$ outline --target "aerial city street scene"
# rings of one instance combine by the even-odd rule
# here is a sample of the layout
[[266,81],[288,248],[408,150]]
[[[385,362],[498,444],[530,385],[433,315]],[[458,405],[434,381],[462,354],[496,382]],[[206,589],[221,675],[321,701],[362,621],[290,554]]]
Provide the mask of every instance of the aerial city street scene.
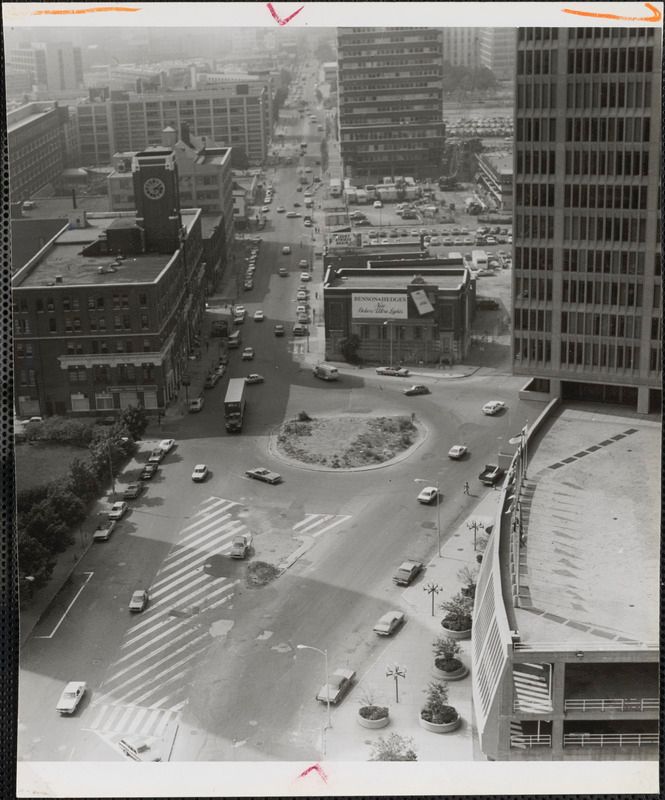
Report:
[[659,27],[301,27],[225,28],[13,27],[5,21],[4,48],[11,214],[15,453],[20,612],[17,762],[657,762],[659,750],[659,566],[662,320],[660,228],[662,35]]

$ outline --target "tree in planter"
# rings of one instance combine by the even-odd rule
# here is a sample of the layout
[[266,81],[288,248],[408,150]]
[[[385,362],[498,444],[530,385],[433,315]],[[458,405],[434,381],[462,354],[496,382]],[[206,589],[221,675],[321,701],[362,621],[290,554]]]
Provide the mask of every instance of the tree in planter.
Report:
[[417,755],[413,747],[413,738],[401,736],[395,733],[393,733],[385,737],[380,737],[372,746],[372,752],[369,761],[417,761]]
[[425,704],[421,710],[421,718],[427,722],[435,724],[448,724],[453,722],[458,719],[458,713],[456,709],[448,703],[448,687],[446,683],[432,681],[425,690],[426,696]]
[[442,621],[442,625],[447,628],[454,631],[464,631],[470,629],[472,625],[472,617],[473,599],[458,593],[449,600],[440,604],[441,610],[445,611],[446,615]]
[[359,713],[364,719],[373,720],[385,719],[389,715],[389,711],[388,707],[376,705],[373,693],[369,690],[365,690],[360,700],[361,705],[359,709]]
[[434,641],[433,648],[435,658],[434,662],[437,669],[446,672],[455,672],[463,666],[462,662],[458,657],[461,651],[461,647],[459,643],[449,637],[439,637]]
[[477,570],[472,570],[467,566],[465,566],[458,571],[457,576],[464,585],[461,590],[462,595],[473,600],[475,599],[476,582],[477,574]]

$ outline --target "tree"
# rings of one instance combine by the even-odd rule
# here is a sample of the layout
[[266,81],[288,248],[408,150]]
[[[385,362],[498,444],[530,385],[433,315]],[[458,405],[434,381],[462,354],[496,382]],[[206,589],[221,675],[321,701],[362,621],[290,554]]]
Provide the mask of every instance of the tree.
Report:
[[99,491],[99,484],[93,468],[89,461],[84,461],[81,459],[74,459],[70,465],[69,476],[69,487],[71,491],[76,491],[83,500],[88,501],[95,497]]
[[413,748],[414,742],[411,737],[406,737],[393,733],[385,737],[381,736],[372,746],[372,752],[369,761],[417,761],[417,754]]
[[232,169],[241,170],[245,170],[249,168],[249,161],[244,148],[233,146],[231,149],[231,165]]
[[121,416],[122,421],[129,432],[130,436],[135,440],[140,439],[148,425],[148,417],[145,409],[141,406],[133,406],[129,405],[123,412]]
[[323,95],[321,91],[317,88],[315,92],[315,97],[318,103],[321,103],[323,99]]
[[25,531],[18,529],[19,586],[21,599],[30,599],[35,590],[39,589],[47,583],[52,573],[53,567],[55,562],[46,547]]
[[77,525],[85,518],[86,510],[83,500],[69,489],[69,484],[67,480],[56,482],[50,485],[47,499],[51,513],[69,528]]

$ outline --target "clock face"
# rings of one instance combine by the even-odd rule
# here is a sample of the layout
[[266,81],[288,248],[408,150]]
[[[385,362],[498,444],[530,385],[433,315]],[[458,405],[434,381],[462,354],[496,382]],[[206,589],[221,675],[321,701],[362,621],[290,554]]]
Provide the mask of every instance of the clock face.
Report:
[[155,200],[159,199],[164,195],[166,188],[164,182],[160,179],[156,177],[149,177],[144,183],[143,190],[146,198]]

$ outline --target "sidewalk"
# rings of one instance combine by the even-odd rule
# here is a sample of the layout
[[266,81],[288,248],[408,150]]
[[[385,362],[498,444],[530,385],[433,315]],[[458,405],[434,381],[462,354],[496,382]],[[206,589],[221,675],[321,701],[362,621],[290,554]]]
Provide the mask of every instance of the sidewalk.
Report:
[[[449,682],[449,698],[463,719],[462,725],[456,732],[445,735],[432,734],[419,726],[419,713],[424,701],[423,691],[432,679],[433,656],[432,645],[435,638],[444,634],[440,624],[443,614],[437,607],[458,591],[462,584],[456,573],[466,565],[473,571],[477,565],[473,546],[473,532],[466,527],[469,521],[494,517],[499,493],[492,490],[485,492],[473,510],[442,547],[442,558],[435,555],[422,574],[411,586],[403,590],[395,606],[407,614],[407,624],[391,638],[386,640],[386,647],[368,670],[358,675],[352,692],[333,713],[331,729],[326,732],[326,761],[368,761],[372,743],[392,733],[412,738],[419,761],[471,761],[479,755],[473,724],[470,674],[460,681]],[[367,693],[371,693],[376,704],[390,706],[390,723],[385,729],[369,730],[360,726],[357,720],[357,712]],[[399,703],[395,703],[395,680],[386,676],[386,667],[393,669],[396,665],[407,672],[405,678],[399,680]],[[431,612],[431,596],[424,587],[432,582],[441,588],[435,596],[435,617]],[[461,659],[469,669],[471,640],[460,642],[462,649]]]

